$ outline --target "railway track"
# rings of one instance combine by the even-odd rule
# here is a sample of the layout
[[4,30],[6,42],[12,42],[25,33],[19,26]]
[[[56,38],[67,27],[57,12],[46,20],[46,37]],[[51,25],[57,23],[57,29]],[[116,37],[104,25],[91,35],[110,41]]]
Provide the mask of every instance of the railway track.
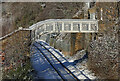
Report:
[[[59,58],[58,60],[58,57],[53,54],[49,49],[49,48],[46,47],[42,44],[38,42],[36,42],[32,45],[35,46],[37,48],[46,59],[58,74],[61,78],[63,81],[67,81],[71,80],[76,81],[80,81],[80,78],[77,77],[77,74],[75,74],[75,71],[74,68],[72,72],[71,69],[67,67],[64,63],[63,64]],[[91,80],[81,72],[78,72],[83,76],[89,81]],[[54,64],[59,64],[57,66]]]
[[[50,64],[52,67],[52,69],[53,67],[55,71],[56,71],[63,81],[67,81],[71,80],[76,81],[81,81],[79,79],[72,74],[71,74],[69,70],[65,69],[67,68],[61,65],[61,64],[57,67],[55,66],[49,58],[50,57],[46,56],[47,55],[43,52],[42,51],[42,50],[38,48],[38,47],[34,45],[42,54]],[[59,64],[60,62],[53,56],[51,57],[55,60],[57,60],[56,64]],[[48,54],[48,53],[47,52],[47,54]],[[57,62],[58,62],[59,63],[57,63]],[[58,69],[58,67],[59,67],[59,68]],[[65,74],[65,75],[64,76],[64,74]]]

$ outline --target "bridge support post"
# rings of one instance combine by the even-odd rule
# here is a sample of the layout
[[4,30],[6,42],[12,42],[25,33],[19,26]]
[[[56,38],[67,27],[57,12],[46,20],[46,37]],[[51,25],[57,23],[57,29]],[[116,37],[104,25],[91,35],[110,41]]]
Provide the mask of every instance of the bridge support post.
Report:
[[50,34],[48,34],[47,37],[46,42],[49,43],[50,39]]
[[71,55],[75,54],[75,45],[76,37],[76,33],[71,33],[71,50],[70,55],[73,56]]

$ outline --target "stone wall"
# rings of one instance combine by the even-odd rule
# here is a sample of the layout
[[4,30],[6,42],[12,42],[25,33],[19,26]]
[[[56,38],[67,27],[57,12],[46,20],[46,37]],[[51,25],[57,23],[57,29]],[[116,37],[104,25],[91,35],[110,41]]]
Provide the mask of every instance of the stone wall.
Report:
[[[96,40],[92,40],[90,43],[89,48],[88,61],[88,65],[89,69],[93,71],[99,79],[114,79],[118,80],[119,75],[118,77],[119,72],[118,67],[119,69],[119,62],[118,64],[119,59],[118,56],[119,58],[118,54],[119,56],[118,49],[118,20],[119,22],[118,17],[119,19],[118,12],[118,3],[114,2],[106,2],[108,3],[97,2],[95,6],[96,8],[96,14],[97,18],[99,21],[99,32],[97,34],[93,34],[96,35]],[[103,17],[102,15],[103,20],[101,20],[101,9],[103,9],[103,14],[102,12]]]

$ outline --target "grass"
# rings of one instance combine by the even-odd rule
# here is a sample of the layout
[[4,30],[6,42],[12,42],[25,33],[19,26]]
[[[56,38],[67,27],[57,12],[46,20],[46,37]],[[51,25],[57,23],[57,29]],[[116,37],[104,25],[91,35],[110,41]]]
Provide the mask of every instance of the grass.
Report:
[[32,80],[32,75],[29,75],[31,70],[32,70],[31,63],[30,65],[30,61],[31,60],[27,59],[27,63],[26,61],[24,66],[20,66],[22,65],[20,64],[19,63],[17,68],[15,67],[9,70],[4,73],[3,79],[16,79],[20,80],[21,79],[26,79],[24,80],[28,81]]

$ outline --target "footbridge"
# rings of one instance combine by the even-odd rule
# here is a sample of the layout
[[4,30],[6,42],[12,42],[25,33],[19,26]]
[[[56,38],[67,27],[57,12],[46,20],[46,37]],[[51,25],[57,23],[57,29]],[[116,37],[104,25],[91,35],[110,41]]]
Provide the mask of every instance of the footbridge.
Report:
[[40,38],[41,35],[53,33],[63,33],[61,32],[66,33],[80,33],[78,32],[85,33],[97,33],[98,31],[98,20],[92,19],[46,19],[48,20],[41,21],[35,24],[34,24],[28,28],[26,28],[18,27],[20,28],[2,37],[0,37],[0,41],[14,34],[15,33],[19,32],[20,31],[30,31],[31,39],[33,41]]
[[32,40],[39,39],[41,35],[51,33],[63,33],[61,32],[68,33],[79,33],[77,32],[86,33],[93,33],[98,32],[98,20],[88,19],[47,19],[49,20],[41,21],[29,27],[30,30],[32,30],[31,32],[31,36]]

